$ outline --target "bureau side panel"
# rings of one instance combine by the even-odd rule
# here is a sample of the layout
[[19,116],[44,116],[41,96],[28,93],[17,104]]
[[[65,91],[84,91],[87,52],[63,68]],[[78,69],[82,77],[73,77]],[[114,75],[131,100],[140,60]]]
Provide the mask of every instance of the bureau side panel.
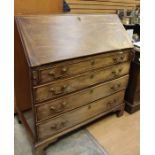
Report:
[[31,98],[30,77],[28,64],[26,60],[26,55],[25,57],[24,51],[22,47],[22,45],[19,34],[18,32],[16,23],[15,22],[14,37],[14,80],[15,90],[16,104],[21,111],[27,110],[31,108]]

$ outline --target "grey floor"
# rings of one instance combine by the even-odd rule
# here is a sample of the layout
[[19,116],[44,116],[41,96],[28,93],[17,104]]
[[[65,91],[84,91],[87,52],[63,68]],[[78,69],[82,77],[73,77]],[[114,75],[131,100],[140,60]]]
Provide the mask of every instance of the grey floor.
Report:
[[[62,138],[55,143],[49,146],[46,150],[46,155],[108,155],[108,154],[104,149],[104,148],[99,145],[95,140],[88,132],[87,130],[83,129],[81,129]],[[16,117],[15,116],[14,125],[14,129],[15,127],[14,134],[15,151],[14,154],[17,155],[32,155],[31,146],[31,144],[28,139],[27,134],[22,124],[19,124]]]

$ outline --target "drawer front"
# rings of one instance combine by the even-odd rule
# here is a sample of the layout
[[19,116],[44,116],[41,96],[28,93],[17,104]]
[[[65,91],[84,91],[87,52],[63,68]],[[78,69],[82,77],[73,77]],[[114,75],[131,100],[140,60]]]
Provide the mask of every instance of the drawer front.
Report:
[[39,71],[39,79],[38,84],[42,84],[48,82],[54,81],[54,80],[79,74],[86,71],[97,68],[106,67],[110,65],[116,64],[122,62],[129,61],[130,59],[130,53],[128,52],[114,52],[112,56],[112,54],[104,54],[97,56],[92,56],[88,58],[83,58],[84,60],[82,61],[82,57],[80,62],[76,62],[76,60],[72,61],[59,63],[59,64],[52,67],[41,69]]
[[[94,101],[112,94],[121,90],[122,90],[126,89],[128,81],[128,75],[118,79],[95,86],[78,92],[70,94],[52,101],[46,102],[36,106],[36,113],[37,121],[41,121],[49,118],[54,117],[68,111],[76,108],[90,103]],[[80,101],[79,99],[80,97]]]
[[70,93],[87,87],[96,84],[117,78],[122,76],[128,74],[130,66],[130,64],[131,63],[128,62],[124,63],[112,66],[105,69],[90,71],[88,72],[72,78],[64,80],[60,80],[56,82],[54,82],[48,85],[46,85],[39,87],[35,87],[34,91],[35,95],[35,101],[38,102],[44,101],[50,99],[54,99],[54,98],[62,96],[62,95]]
[[108,97],[98,100],[92,103],[82,107],[69,112],[64,114],[60,116],[49,120],[42,124],[38,125],[37,124],[37,128],[39,140],[42,140],[51,136],[67,129],[81,123],[90,119],[106,111],[109,111],[116,106],[121,104],[123,103],[124,95],[124,91],[122,91]]

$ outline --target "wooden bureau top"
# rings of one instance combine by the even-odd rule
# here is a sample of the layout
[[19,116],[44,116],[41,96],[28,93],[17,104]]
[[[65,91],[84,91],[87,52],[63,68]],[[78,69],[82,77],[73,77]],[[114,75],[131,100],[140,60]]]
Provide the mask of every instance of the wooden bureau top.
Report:
[[64,60],[69,59],[101,53],[129,48],[132,48],[133,46],[129,37],[126,31],[120,21],[117,15],[80,15],[76,14],[74,15],[61,15],[39,16],[17,16],[16,19],[17,26],[22,42],[26,56],[30,66],[33,67]]

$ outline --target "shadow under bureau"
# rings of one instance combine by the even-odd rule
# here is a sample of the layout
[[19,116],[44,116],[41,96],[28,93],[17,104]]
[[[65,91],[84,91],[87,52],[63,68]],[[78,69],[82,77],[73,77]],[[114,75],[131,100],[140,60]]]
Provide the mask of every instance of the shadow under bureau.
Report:
[[[29,132],[32,139],[33,145],[34,155],[44,155],[44,148],[61,136],[71,131],[89,123],[106,114],[112,112],[116,112],[118,116],[122,116],[124,109],[124,94],[128,83],[129,75],[130,63],[133,56],[132,50],[133,46],[128,36],[117,15],[64,15],[42,16],[19,16],[15,17],[15,31],[19,33],[15,37],[15,89],[18,115],[23,124]],[[31,125],[24,116],[24,112],[20,108],[22,103],[26,104],[27,103],[31,104],[32,114],[32,118]]]

